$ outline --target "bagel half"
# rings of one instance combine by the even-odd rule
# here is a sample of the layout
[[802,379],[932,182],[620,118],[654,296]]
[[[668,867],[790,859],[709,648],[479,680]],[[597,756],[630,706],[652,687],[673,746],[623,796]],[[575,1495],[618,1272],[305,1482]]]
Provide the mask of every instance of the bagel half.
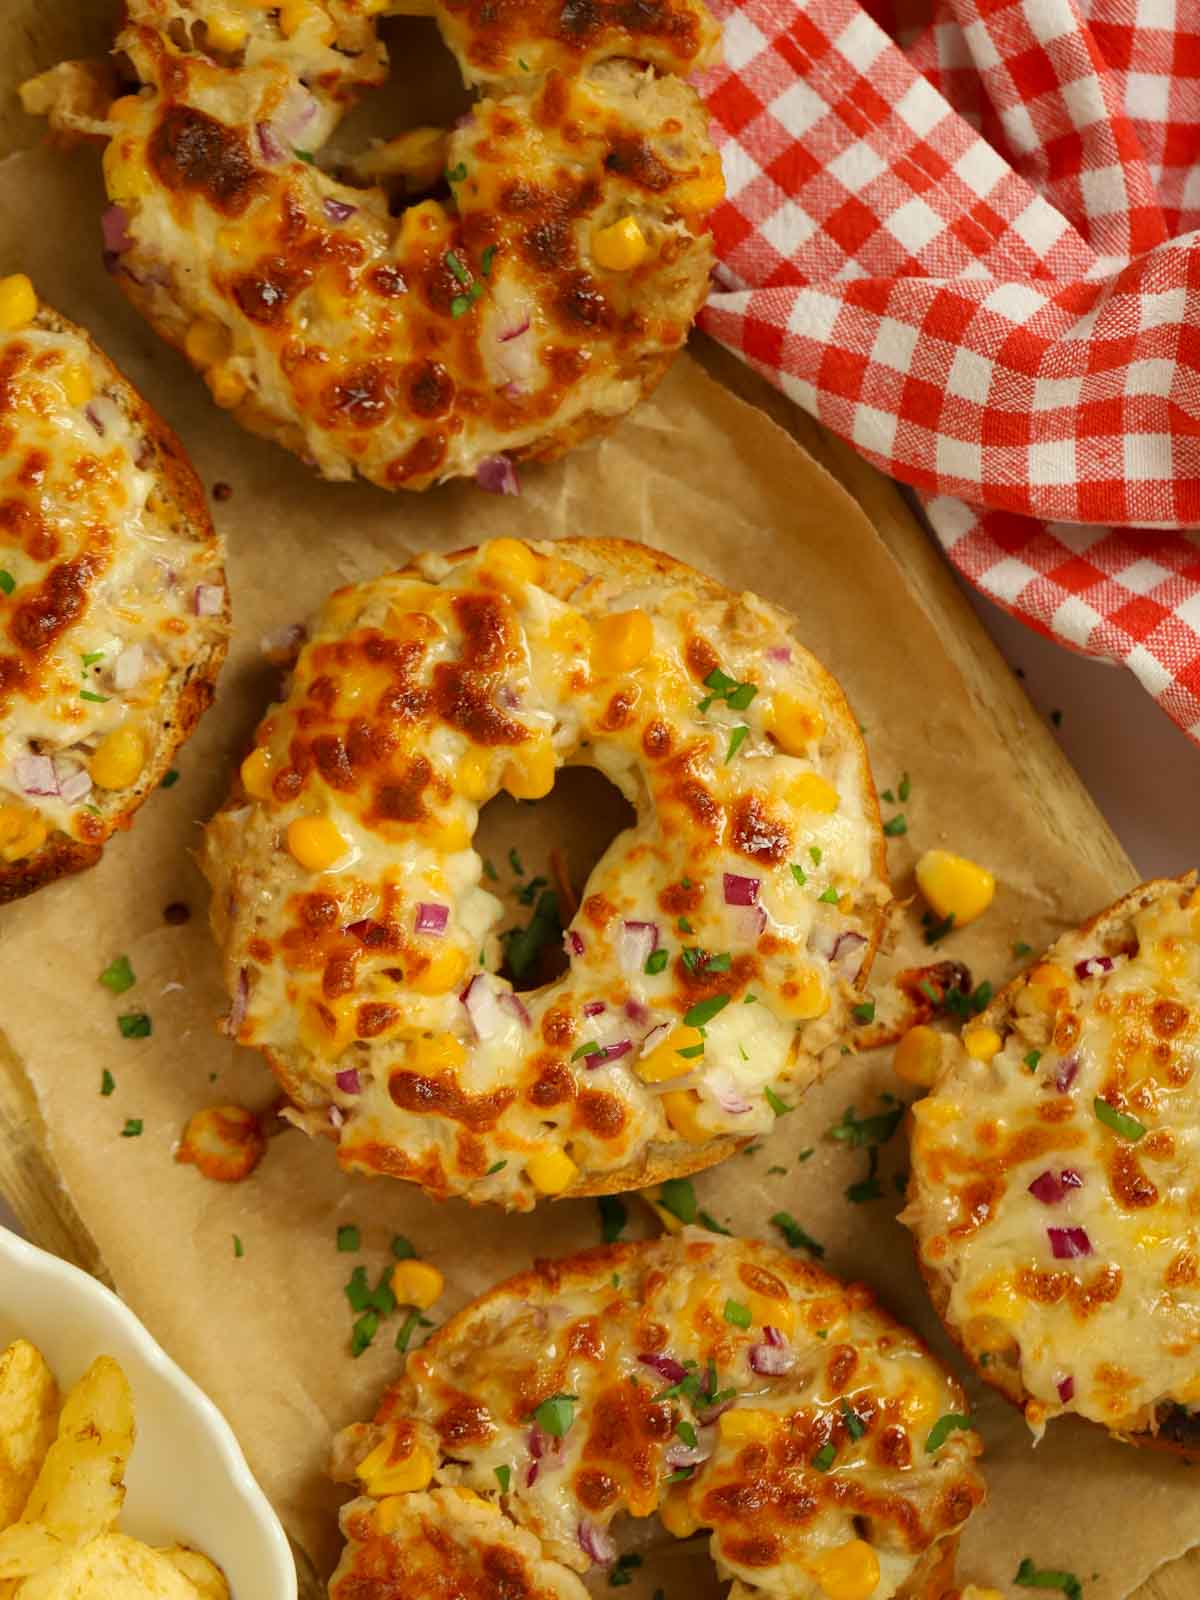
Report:
[[16,276],[0,283],[0,604],[0,901],[8,901],[96,862],[113,831],[124,827],[164,774],[211,697],[228,636],[229,618],[220,544],[210,524],[201,487],[175,436],[81,330],[36,300],[27,279]]
[[[24,87],[26,109],[49,113],[54,127],[108,140],[103,169],[111,202],[104,232],[119,284],[153,325],[202,370],[217,403],[337,479],[360,474],[387,488],[423,489],[435,481],[475,474],[486,488],[512,487],[512,460],[547,460],[612,425],[660,380],[704,300],[714,253],[704,220],[724,191],[701,100],[681,76],[712,59],[717,32],[699,0],[658,0],[651,8],[603,0],[579,4],[359,5],[350,0],[308,0],[231,12],[224,0],[129,0],[117,47],[143,87],[111,103],[111,74],[68,62]],[[333,173],[317,162],[347,105],[386,78],[387,56],[375,33],[379,12],[433,14],[479,101],[451,130],[415,129]]]
[[915,1103],[909,1204],[901,1218],[916,1235],[919,1262],[942,1320],[984,1377],[1022,1409],[1036,1434],[1056,1415],[1073,1412],[1100,1424],[1120,1438],[1194,1454],[1200,1446],[1200,1075],[1200,900],[1194,875],[1145,884],[1058,941],[1044,957],[1006,987],[967,1032],[927,1098]]
[[[316,620],[280,705],[267,714],[233,797],[209,827],[204,854],[239,1042],[262,1048],[306,1127],[336,1139],[345,1168],[418,1181],[427,1191],[528,1210],[541,1195],[613,1193],[704,1168],[762,1132],[842,1056],[841,1041],[885,921],[884,843],[865,748],[839,687],[795,638],[793,618],[751,594],[736,595],[668,556],[622,540],[498,541],[335,593]],[[500,789],[529,800],[548,793],[563,763],[598,767],[638,810],[639,824],[615,840],[592,873],[565,941],[572,963],[561,980],[519,998],[497,977],[499,911],[472,841],[480,807]]]
[[[863,1285],[845,1286],[809,1262],[759,1243],[689,1229],[674,1237],[596,1249],[522,1273],[467,1306],[408,1358],[403,1378],[387,1393],[372,1422],[345,1429],[334,1448],[334,1475],[361,1491],[350,1515],[374,1536],[376,1586],[331,1591],[382,1600],[399,1553],[388,1523],[403,1524],[410,1499],[423,1506],[430,1483],[452,1522],[467,1516],[449,1496],[466,1495],[479,1528],[477,1505],[535,1536],[544,1557],[577,1574],[612,1564],[617,1554],[610,1530],[618,1518],[659,1516],[668,1532],[683,1539],[707,1529],[719,1577],[735,1579],[733,1594],[797,1600],[880,1600],[943,1594],[952,1584],[954,1542],[985,1493],[975,1463],[981,1444],[967,1422],[961,1389],[914,1336],[881,1311]],[[341,1573],[361,1560],[352,1547]]]

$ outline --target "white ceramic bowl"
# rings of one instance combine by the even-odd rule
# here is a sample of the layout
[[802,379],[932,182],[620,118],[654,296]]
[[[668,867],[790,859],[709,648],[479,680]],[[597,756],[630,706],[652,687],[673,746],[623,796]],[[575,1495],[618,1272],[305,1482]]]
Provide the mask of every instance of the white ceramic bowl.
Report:
[[205,1552],[225,1570],[235,1600],[297,1600],[295,1565],[281,1524],[249,1470],[233,1432],[210,1400],[164,1353],[129,1309],[111,1292],[87,1274],[0,1227],[0,1348],[19,1335],[38,1346],[65,1391],[100,1353],[116,1357],[128,1376],[135,1401],[137,1438],[126,1479],[128,1491],[121,1529],[152,1544],[185,1543]]

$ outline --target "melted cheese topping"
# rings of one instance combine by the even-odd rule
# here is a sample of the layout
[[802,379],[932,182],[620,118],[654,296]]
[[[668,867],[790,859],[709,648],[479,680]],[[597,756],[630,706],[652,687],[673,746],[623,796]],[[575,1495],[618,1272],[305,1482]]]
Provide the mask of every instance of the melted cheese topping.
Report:
[[[700,101],[683,79],[658,75],[700,66],[712,51],[716,31],[694,0],[643,8],[631,34],[629,7],[602,0],[566,10],[537,3],[438,9],[438,18],[468,77],[495,91],[443,139],[429,129],[432,154],[394,155],[414,196],[449,173],[453,201],[426,200],[395,216],[384,188],[347,187],[312,162],[356,91],[384,77],[385,57],[359,7],[310,3],[310,24],[291,26],[293,8],[251,10],[236,27],[246,37],[234,51],[211,48],[210,16],[229,7],[138,2],[117,42],[149,90],[113,105],[104,169],[122,235],[115,261],[124,289],[204,372],[217,402],[304,455],[330,478],[361,473],[390,488],[414,488],[490,466],[498,452],[548,458],[626,412],[658,380],[705,298],[713,251],[702,220],[722,196],[720,164]],[[633,227],[632,242],[613,252],[612,226]],[[386,168],[389,145],[366,160]]]
[[[94,844],[109,834],[115,818],[99,814],[92,779],[106,790],[133,790],[155,740],[159,701],[174,679],[224,625],[225,595],[216,541],[191,538],[177,515],[164,515],[157,452],[130,393],[108,362],[76,330],[34,323],[0,336],[0,756],[0,823],[27,812],[32,820],[22,833],[0,826],[0,856],[10,861],[23,840],[54,829]],[[96,754],[122,728],[132,731],[124,766]]]
[[1124,1433],[1153,1430],[1173,1405],[1200,1409],[1200,961],[1200,902],[1191,888],[1164,882],[1137,891],[1120,917],[1104,914],[1105,936],[1086,930],[1068,934],[1005,995],[1001,1018],[983,1017],[1003,1034],[1002,1048],[987,1062],[960,1054],[929,1097],[914,1107],[913,1202],[904,1218],[918,1235],[922,1258],[949,1294],[946,1319],[990,1379],[1019,1389],[1036,1432],[1051,1415],[1073,1411]]
[[[266,717],[244,772],[253,794],[211,824],[206,857],[241,1042],[266,1049],[290,1091],[339,1142],[342,1164],[517,1208],[595,1176],[616,1175],[659,1143],[679,1158],[717,1138],[761,1134],[838,1055],[856,978],[880,929],[882,838],[861,740],[836,684],[790,636],[788,619],[752,595],[734,597],[682,566],[634,587],[599,542],[526,545],[503,539],[454,564],[441,560],[336,593],[316,620],[283,704]],[[500,909],[471,843],[481,806],[501,788],[522,799],[547,793],[563,763],[596,766],[624,793],[639,817],[597,863],[566,939],[571,967],[559,981],[517,998],[496,974]],[[723,673],[733,705],[705,686]]]
[[[538,1536],[546,1555],[580,1573],[615,1555],[607,1531],[616,1517],[658,1515],[676,1537],[711,1529],[710,1548],[721,1577],[739,1579],[756,1593],[819,1600],[828,1594],[886,1600],[900,1592],[930,1547],[958,1532],[984,1494],[973,1461],[981,1446],[974,1432],[934,1425],[965,1410],[962,1392],[913,1335],[882,1313],[862,1286],[846,1287],[815,1267],[752,1241],[723,1241],[691,1228],[677,1237],[593,1251],[516,1279],[469,1307],[409,1358],[404,1378],[386,1397],[373,1423],[346,1430],[334,1454],[340,1476],[374,1482],[378,1463],[422,1461],[437,1483],[465,1487],[500,1503],[508,1517]],[[859,1575],[858,1588],[834,1586],[833,1572]]]

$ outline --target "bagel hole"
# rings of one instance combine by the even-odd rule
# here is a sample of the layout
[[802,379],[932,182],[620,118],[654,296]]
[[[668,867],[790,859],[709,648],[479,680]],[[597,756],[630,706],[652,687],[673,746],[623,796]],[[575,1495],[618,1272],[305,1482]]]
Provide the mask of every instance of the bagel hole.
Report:
[[349,184],[368,187],[381,182],[388,192],[391,211],[398,213],[407,205],[431,196],[449,197],[449,186],[441,172],[433,183],[420,188],[406,188],[404,180],[383,180],[355,172],[354,160],[369,154],[379,142],[385,143],[414,128],[432,126],[448,130],[472,105],[475,97],[463,85],[457,63],[432,18],[397,17],[381,18],[380,35],[388,50],[390,69],[388,81],[378,89],[367,91],[343,119],[321,152],[321,165]]
[[[595,865],[616,836],[636,822],[636,811],[604,775],[589,767],[560,768],[551,794],[537,801],[516,801],[506,794],[498,795],[481,810],[474,847],[486,864],[483,884],[503,902],[504,912],[499,925],[503,955],[500,971],[520,993],[554,981],[569,965],[561,937]],[[564,890],[573,898],[565,907],[561,902]]]

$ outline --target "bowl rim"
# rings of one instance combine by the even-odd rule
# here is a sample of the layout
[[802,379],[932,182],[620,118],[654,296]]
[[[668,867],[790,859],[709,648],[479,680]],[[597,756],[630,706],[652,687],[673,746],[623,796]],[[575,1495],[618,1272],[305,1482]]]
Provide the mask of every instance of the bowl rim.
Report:
[[298,1600],[298,1581],[294,1557],[280,1519],[250,1469],[233,1429],[211,1398],[163,1349],[137,1316],[113,1290],[79,1266],[36,1245],[6,1226],[0,1226],[0,1258],[7,1257],[17,1268],[60,1280],[66,1293],[91,1298],[127,1335],[148,1367],[177,1393],[215,1446],[222,1466],[238,1495],[246,1502],[278,1579],[278,1600]]

